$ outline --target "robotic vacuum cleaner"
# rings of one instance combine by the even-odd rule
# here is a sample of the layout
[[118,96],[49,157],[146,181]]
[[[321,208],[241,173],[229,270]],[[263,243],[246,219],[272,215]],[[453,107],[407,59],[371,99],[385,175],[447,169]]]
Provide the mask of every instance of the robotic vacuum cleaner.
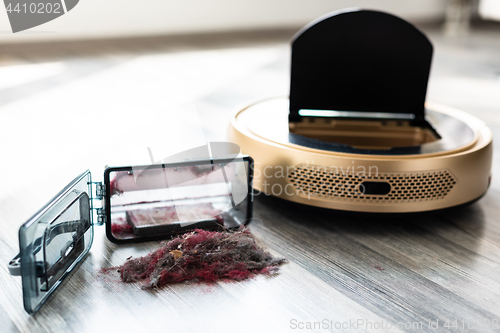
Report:
[[378,11],[360,10],[349,10],[330,14],[310,24],[297,33],[292,42],[291,84],[290,96],[280,96],[253,101],[238,109],[232,116],[228,140],[239,145],[242,152],[254,158],[254,188],[264,193],[301,204],[346,211],[381,213],[405,213],[431,211],[462,205],[477,200],[487,191],[491,178],[492,148],[492,133],[485,123],[473,116],[457,109],[425,102],[425,98],[433,51],[432,45],[426,36],[414,26],[398,17]]

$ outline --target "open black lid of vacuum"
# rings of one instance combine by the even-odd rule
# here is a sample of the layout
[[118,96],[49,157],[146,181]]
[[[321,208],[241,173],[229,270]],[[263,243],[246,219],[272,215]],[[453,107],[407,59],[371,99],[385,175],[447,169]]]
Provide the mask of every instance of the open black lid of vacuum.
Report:
[[433,50],[433,46],[425,35],[413,25],[393,15],[377,11],[353,9],[349,11],[337,12],[319,20],[301,30],[295,37],[292,43],[292,54],[289,122],[301,122],[303,117],[311,116],[330,117],[404,119],[409,120],[415,125],[424,124],[424,105]]

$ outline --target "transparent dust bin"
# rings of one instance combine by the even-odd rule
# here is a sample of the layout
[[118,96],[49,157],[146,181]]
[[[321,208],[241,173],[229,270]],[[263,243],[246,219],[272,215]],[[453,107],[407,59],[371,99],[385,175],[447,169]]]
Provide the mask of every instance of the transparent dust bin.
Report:
[[93,241],[94,225],[105,225],[107,238],[115,244],[164,239],[172,235],[195,229],[209,229],[213,230],[236,229],[249,223],[252,218],[253,186],[253,160],[247,156],[239,156],[235,158],[198,160],[183,162],[142,166],[110,167],[104,171],[104,183],[92,182],[90,170],[86,171],[71,182],[44,207],[19,228],[20,253],[8,264],[11,275],[20,275],[22,279],[24,306],[28,313],[35,313],[89,251]]

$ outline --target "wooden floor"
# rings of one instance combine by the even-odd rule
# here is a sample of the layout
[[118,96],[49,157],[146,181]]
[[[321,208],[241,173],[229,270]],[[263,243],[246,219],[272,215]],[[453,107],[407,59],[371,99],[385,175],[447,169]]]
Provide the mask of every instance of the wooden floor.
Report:
[[[226,139],[229,115],[240,103],[263,96],[287,94],[289,77],[289,42],[294,30],[205,36],[148,38],[98,42],[17,46],[0,46],[0,150],[2,183],[0,187],[0,309],[0,332],[271,332],[294,331],[395,332],[495,332],[500,330],[500,153],[496,147],[492,184],[487,194],[474,205],[437,215],[386,219],[350,216],[295,205],[263,195],[257,197],[254,211],[258,219],[250,228],[271,252],[289,259],[279,275],[232,283],[174,285],[158,291],[143,291],[138,285],[120,283],[117,276],[100,274],[98,269],[122,264],[127,257],[143,255],[158,246],[156,242],[116,246],[106,239],[103,227],[97,227],[93,247],[86,259],[36,315],[28,316],[23,309],[20,278],[9,276],[6,263],[18,253],[17,228],[82,170],[90,168],[95,179],[101,179],[105,165],[127,165],[150,162],[147,147],[153,147],[157,158],[206,141]],[[500,28],[476,27],[468,37],[446,38],[435,27],[427,30],[436,47],[427,100],[460,108],[477,116],[489,124],[498,143],[500,139]]]

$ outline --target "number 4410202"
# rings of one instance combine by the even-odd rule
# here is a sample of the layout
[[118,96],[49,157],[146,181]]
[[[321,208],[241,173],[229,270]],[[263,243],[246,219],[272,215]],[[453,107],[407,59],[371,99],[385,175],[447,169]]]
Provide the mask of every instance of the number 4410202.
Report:
[[12,8],[12,3],[9,3],[6,9],[8,13],[29,13],[33,14],[38,13],[42,14],[43,13],[48,13],[61,14],[61,3],[26,3],[22,4],[18,3]]

